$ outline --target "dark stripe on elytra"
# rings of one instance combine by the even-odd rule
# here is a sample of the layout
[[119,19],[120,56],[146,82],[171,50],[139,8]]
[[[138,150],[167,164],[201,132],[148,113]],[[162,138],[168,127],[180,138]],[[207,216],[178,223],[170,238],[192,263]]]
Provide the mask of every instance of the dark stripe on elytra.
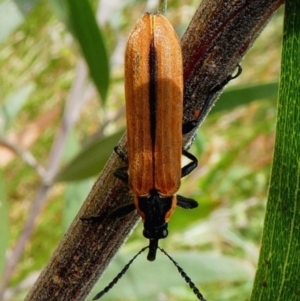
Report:
[[149,99],[150,121],[150,130],[151,132],[152,150],[154,154],[155,141],[156,137],[156,121],[157,99],[157,56],[155,47],[154,42],[154,37],[152,37],[150,45],[149,60],[149,71],[150,75],[149,86]]

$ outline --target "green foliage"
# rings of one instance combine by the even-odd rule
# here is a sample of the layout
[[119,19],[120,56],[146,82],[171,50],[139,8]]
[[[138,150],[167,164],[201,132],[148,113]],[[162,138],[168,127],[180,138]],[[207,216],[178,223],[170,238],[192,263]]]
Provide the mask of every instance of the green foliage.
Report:
[[0,43],[4,41],[18,26],[24,22],[28,13],[32,8],[39,0],[21,0],[11,1],[7,0],[0,3]]
[[236,108],[237,106],[241,106],[249,103],[256,100],[261,99],[266,99],[275,98],[278,93],[278,83],[265,83],[263,84],[249,85],[241,86],[236,88],[228,89],[221,95],[220,100],[216,104],[211,113],[215,113],[224,110],[228,110]]
[[95,15],[90,6],[88,1],[76,0],[68,0],[66,1],[68,8],[68,23],[70,24],[72,32],[74,32],[81,47],[83,54],[88,65],[90,74],[97,88],[103,102],[106,100],[109,81],[109,69],[108,56],[104,44],[104,38],[102,33],[96,22]]
[[8,213],[7,199],[6,192],[4,186],[5,184],[2,173],[0,170],[0,223],[1,230],[0,241],[0,275],[2,275],[5,266],[6,252],[8,246],[9,236],[9,228]]
[[299,76],[300,72],[300,40],[299,36],[300,30],[300,1],[287,0],[285,9],[284,28],[281,69],[277,117],[275,148],[266,214],[259,262],[251,300],[255,301],[262,300],[299,300],[299,289],[300,267],[299,257],[300,245],[300,163],[300,108],[299,104],[300,94]]
[[64,167],[57,176],[57,181],[76,181],[88,178],[97,175],[104,166],[110,155],[113,149],[124,134],[124,130],[116,133],[105,138],[101,137],[95,140],[81,149],[81,150],[76,156],[76,157],[69,161],[67,166]]

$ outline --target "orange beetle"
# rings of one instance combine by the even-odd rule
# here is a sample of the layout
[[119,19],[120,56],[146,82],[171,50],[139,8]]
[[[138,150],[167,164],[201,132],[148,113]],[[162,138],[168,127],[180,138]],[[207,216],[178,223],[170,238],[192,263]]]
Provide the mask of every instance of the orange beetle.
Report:
[[[124,216],[136,209],[143,220],[144,226],[143,234],[149,241],[149,245],[141,250],[129,261],[118,275],[100,292],[95,296],[93,300],[100,298],[110,290],[125,273],[136,257],[149,247],[148,260],[154,261],[158,247],[172,261],[181,275],[189,285],[199,300],[206,301],[200,291],[177,263],[162,249],[158,245],[158,241],[168,235],[168,222],[177,205],[188,210],[199,206],[196,201],[176,194],[180,186],[181,177],[186,176],[197,166],[197,158],[182,148],[182,135],[194,129],[202,119],[207,106],[214,94],[220,90],[232,79],[238,76],[241,71],[240,65],[236,76],[230,75],[222,82],[214,87],[209,94],[201,111],[197,112],[195,119],[182,125],[183,109],[183,76],[181,48],[176,34],[168,20],[160,14],[153,14],[146,13],[138,20],[129,37],[127,44],[125,58],[125,92],[126,104],[128,157],[116,148],[116,153],[126,162],[128,166],[115,170],[115,176],[128,184],[134,196],[134,202],[115,209],[109,216],[112,218]],[[190,159],[190,163],[181,168],[181,158],[182,154]],[[82,220],[97,220],[97,217],[89,217]]]
[[[138,20],[129,37],[127,44],[125,58],[125,95],[126,101],[127,135],[128,159],[116,149],[117,153],[128,163],[128,169],[121,168],[114,173],[117,177],[128,183],[134,195],[134,204],[129,204],[117,209],[118,214],[127,213],[131,209],[136,209],[143,220],[144,226],[143,235],[150,240],[148,259],[151,261],[155,259],[159,239],[164,238],[168,235],[168,222],[177,205],[186,208],[194,208],[198,206],[196,201],[176,195],[180,185],[180,179],[192,171],[197,165],[197,159],[191,154],[182,150],[183,85],[183,77],[181,49],[177,35],[169,22],[163,15],[146,13]],[[181,169],[181,158],[183,154],[193,161]]]

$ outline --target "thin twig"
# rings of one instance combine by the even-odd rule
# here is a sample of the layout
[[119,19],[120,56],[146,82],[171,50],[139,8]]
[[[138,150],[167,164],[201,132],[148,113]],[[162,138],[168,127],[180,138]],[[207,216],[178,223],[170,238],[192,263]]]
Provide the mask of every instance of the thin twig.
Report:
[[166,14],[167,8],[167,0],[159,0],[159,5],[158,12],[164,15]]
[[64,113],[61,127],[52,147],[47,170],[43,173],[42,181],[33,200],[25,225],[18,240],[7,261],[0,288],[0,300],[2,299],[9,280],[23,252],[26,244],[33,231],[35,223],[35,220],[46,200],[48,192],[52,185],[55,176],[59,169],[60,162],[66,142],[67,137],[70,130],[76,121],[84,101],[85,82],[87,77],[87,70],[85,65],[82,61],[78,63],[76,78],[72,87],[72,89],[66,105],[66,109]]
[[9,140],[8,138],[1,135],[0,138],[0,144],[9,149],[16,154],[26,163],[31,167],[38,173],[41,178],[43,178],[45,174],[45,170],[43,166],[40,165],[31,153],[31,152]]
[[[111,124],[112,121],[115,122],[119,120],[122,116],[124,116],[125,111],[125,107],[122,107],[116,111],[112,116],[107,118],[102,124],[100,129],[93,135],[87,140],[92,141],[93,141],[98,138],[103,136],[106,129],[109,124]],[[88,141],[87,142],[88,144]]]

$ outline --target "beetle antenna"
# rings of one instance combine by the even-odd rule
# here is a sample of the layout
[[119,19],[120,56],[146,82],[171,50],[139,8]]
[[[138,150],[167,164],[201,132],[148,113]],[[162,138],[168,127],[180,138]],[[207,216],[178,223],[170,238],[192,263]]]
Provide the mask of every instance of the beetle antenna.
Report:
[[190,287],[196,296],[197,296],[198,300],[203,301],[207,301],[203,296],[196,286],[192,281],[187,275],[184,271],[172,257],[164,250],[158,246],[159,250],[163,253],[171,260],[178,270],[180,274],[182,277]]
[[100,298],[105,294],[121,279],[128,269],[135,259],[144,251],[149,247],[147,246],[143,248],[131,259],[117,275],[106,287],[95,296],[92,300],[96,300]]

